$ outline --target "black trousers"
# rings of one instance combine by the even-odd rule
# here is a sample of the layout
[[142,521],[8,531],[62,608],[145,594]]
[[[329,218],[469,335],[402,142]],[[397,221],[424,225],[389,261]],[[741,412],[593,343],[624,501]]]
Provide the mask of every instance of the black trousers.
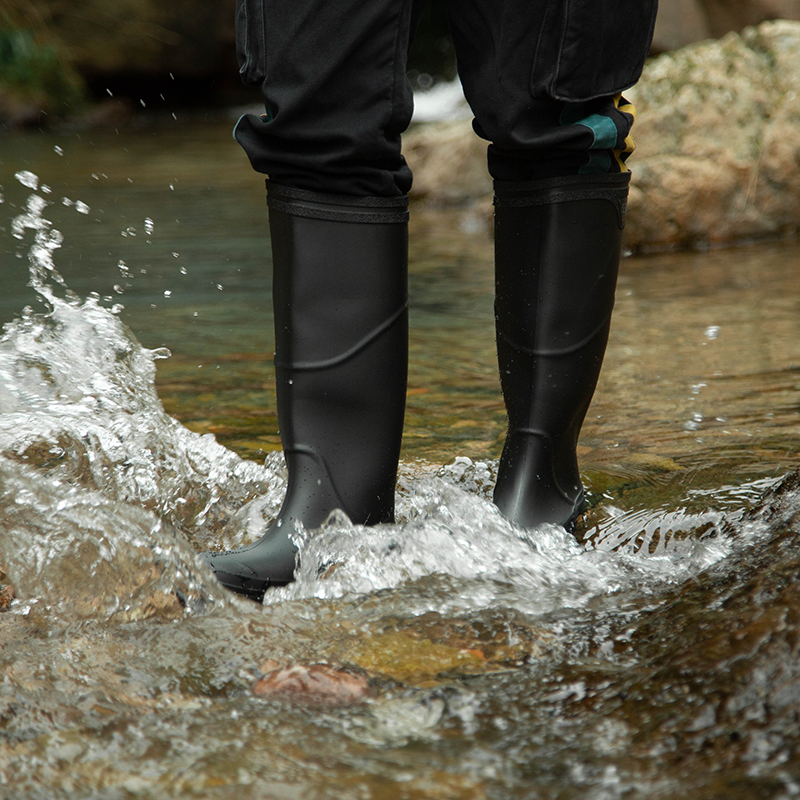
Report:
[[[266,114],[243,116],[233,134],[248,154],[254,168],[285,186],[341,195],[394,197],[408,193],[413,177],[401,153],[401,135],[410,122],[413,108],[412,91],[406,77],[407,52],[426,0],[237,0],[237,47],[243,81],[262,87]],[[632,150],[633,109],[620,94],[638,80],[652,37],[657,0],[444,0],[456,49],[459,75],[474,116],[474,130],[489,142],[489,170],[496,181],[515,181],[589,173],[627,171],[623,163]]]

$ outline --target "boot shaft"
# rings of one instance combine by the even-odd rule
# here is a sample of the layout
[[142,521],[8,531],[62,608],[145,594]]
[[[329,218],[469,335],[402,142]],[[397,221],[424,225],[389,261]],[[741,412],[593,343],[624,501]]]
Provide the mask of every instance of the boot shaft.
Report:
[[576,514],[583,497],[576,453],[579,432],[595,390],[606,347],[614,301],[629,174],[568,177],[520,184],[496,184],[495,211],[496,282],[495,314],[500,379],[509,422],[495,493],[495,502],[508,517],[528,527],[543,522],[568,523]]
[[354,522],[373,524],[393,519],[394,491],[405,407],[408,350],[407,237],[407,198],[349,198],[319,194],[268,184],[273,258],[273,298],[275,317],[275,361],[279,427],[289,474],[288,495],[281,514],[299,517],[308,527],[320,524],[334,508],[341,508]]

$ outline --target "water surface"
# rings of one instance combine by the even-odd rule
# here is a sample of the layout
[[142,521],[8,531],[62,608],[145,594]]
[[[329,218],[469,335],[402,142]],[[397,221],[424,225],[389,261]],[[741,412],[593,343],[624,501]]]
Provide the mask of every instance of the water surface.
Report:
[[800,562],[797,467],[800,304],[797,244],[779,243],[738,250],[624,259],[606,366],[583,432],[579,453],[592,504],[574,538],[555,525],[524,532],[505,522],[488,502],[505,425],[494,362],[491,243],[482,209],[413,209],[411,256],[412,358],[397,524],[366,530],[337,517],[303,543],[300,579],[257,606],[222,591],[194,551],[242,543],[257,534],[278,509],[284,485],[272,388],[269,246],[262,186],[229,136],[229,124],[198,120],[145,120],[138,130],[19,137],[1,142],[0,262],[5,329],[0,348],[0,562],[18,597],[0,617],[0,795],[12,797],[496,798],[791,797],[800,795],[798,704],[800,700],[800,611],[795,580]]

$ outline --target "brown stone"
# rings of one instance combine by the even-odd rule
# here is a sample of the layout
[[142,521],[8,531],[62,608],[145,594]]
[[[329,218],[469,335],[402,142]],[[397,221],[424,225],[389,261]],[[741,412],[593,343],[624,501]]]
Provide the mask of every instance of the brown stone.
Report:
[[4,582],[7,577],[2,565],[0,565],[0,613],[7,611],[15,595],[14,588]]
[[347,705],[362,702],[370,696],[371,692],[366,679],[358,675],[323,664],[302,665],[298,664],[287,667],[278,666],[275,661],[268,661],[260,668],[264,675],[253,687],[253,694],[265,696],[276,696],[297,701],[303,701],[328,705]]

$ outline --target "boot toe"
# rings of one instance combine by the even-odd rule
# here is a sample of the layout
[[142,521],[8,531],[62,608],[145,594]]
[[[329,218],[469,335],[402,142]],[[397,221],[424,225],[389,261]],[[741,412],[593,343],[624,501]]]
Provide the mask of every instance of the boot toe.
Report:
[[235,558],[235,553],[203,553],[201,556],[214,573],[216,578],[226,589],[246,596],[260,603],[266,591],[272,583],[268,576],[261,576],[253,568]]

